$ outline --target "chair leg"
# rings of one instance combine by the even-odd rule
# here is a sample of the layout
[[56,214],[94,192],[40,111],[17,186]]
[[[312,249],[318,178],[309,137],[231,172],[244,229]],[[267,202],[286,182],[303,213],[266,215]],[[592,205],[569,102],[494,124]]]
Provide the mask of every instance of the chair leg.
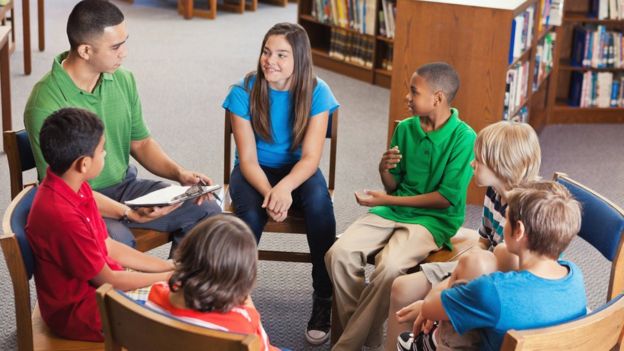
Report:
[[45,21],[44,8],[44,0],[38,0],[38,41],[39,51],[44,51],[45,49],[45,30],[44,25]]

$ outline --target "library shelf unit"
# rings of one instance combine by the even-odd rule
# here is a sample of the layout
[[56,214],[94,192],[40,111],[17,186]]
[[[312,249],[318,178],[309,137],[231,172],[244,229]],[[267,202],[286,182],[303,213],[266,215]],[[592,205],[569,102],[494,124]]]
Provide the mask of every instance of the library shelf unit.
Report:
[[599,19],[589,16],[591,0],[564,0],[563,25],[556,29],[558,43],[555,47],[554,58],[555,62],[552,73],[553,77],[550,88],[547,115],[547,124],[585,123],[624,123],[624,107],[577,107],[568,105],[567,100],[570,90],[571,76],[573,72],[610,72],[624,74],[624,68],[600,68],[572,66],[570,62],[573,46],[573,31],[575,26],[586,25],[603,25],[609,30],[624,31],[624,19]]
[[[378,16],[375,15],[374,30],[375,35],[367,34],[357,30],[342,27],[320,21],[312,15],[312,10],[315,0],[299,0],[298,11],[298,23],[305,28],[310,39],[312,50],[312,55],[314,64],[320,67],[337,72],[362,81],[388,88],[390,88],[392,72],[382,67],[381,63],[386,51],[391,50],[394,39],[379,35],[379,23]],[[343,60],[330,56],[329,51],[330,47],[331,33],[335,28],[373,40],[373,48],[372,67],[368,67],[360,64]],[[381,5],[381,0],[375,0],[375,14],[377,14]]]
[[[556,31],[554,26],[544,26],[538,34],[538,21],[541,21],[540,4],[538,0],[426,0],[398,0],[397,9],[395,47],[402,49],[394,52],[388,125],[388,143],[391,138],[395,120],[403,119],[410,116],[404,98],[408,91],[410,78],[415,69],[424,64],[436,61],[448,61],[457,71],[460,78],[460,87],[457,95],[451,105],[459,110],[459,116],[477,132],[490,124],[503,120],[508,72],[515,64],[528,62],[527,93],[523,103],[509,113],[511,117],[524,106],[528,109],[528,122],[539,131],[546,121],[548,91],[552,74],[548,74],[533,88],[536,47],[547,33]],[[533,28],[531,38],[521,55],[509,63],[509,55],[511,43],[512,23],[515,17],[525,12],[530,7],[534,7]],[[468,203],[477,204],[482,203],[485,191],[471,182],[468,192]]]

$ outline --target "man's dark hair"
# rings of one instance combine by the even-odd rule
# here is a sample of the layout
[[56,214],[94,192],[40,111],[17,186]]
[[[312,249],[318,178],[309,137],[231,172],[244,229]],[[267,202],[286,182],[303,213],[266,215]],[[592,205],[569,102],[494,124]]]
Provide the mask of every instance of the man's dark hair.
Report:
[[426,64],[418,68],[416,72],[419,76],[423,77],[430,86],[433,91],[442,91],[445,95],[449,103],[453,100],[459,88],[460,82],[458,74],[450,64],[443,62],[433,62],[435,63]]
[[171,291],[182,291],[187,308],[203,312],[217,311],[222,312],[227,312],[235,307],[243,304],[250,293],[255,283],[257,271],[257,249],[255,239],[249,227],[239,218],[229,215],[217,215],[209,218],[195,226],[185,237],[174,254],[175,270],[169,281]]
[[73,162],[81,157],[86,156],[93,157],[96,148],[103,134],[104,126],[100,119],[93,113],[83,109],[73,108],[64,108],[55,112],[45,120],[41,129],[39,138],[41,151],[52,172],[60,176],[69,169]]
[[124,21],[124,15],[115,5],[106,0],[83,0],[75,6],[69,16],[67,24],[67,33],[71,49],[76,50],[78,46],[87,43],[94,36],[101,34],[106,27],[115,26]]

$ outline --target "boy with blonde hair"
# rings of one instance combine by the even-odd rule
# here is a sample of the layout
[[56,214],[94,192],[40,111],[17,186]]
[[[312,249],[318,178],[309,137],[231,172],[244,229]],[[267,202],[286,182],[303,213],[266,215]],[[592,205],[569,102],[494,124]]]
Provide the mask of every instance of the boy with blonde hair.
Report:
[[[445,288],[449,286],[448,278],[455,269],[454,275],[467,269],[462,266],[467,262],[482,261],[485,266],[492,267],[496,270],[508,266],[517,265],[517,256],[510,254],[504,249],[503,232],[508,193],[523,182],[537,180],[541,161],[541,151],[537,135],[531,126],[527,124],[508,121],[501,121],[488,126],[478,133],[474,148],[475,158],[472,164],[474,171],[474,180],[478,187],[487,187],[483,208],[482,222],[478,230],[481,247],[494,252],[494,256],[490,251],[476,250],[469,253],[468,257],[453,262],[422,264],[420,272],[399,277],[394,281],[391,292],[387,336],[385,350],[394,350],[398,334],[411,326],[419,312],[421,304],[416,302],[423,299],[433,286],[440,284]],[[466,275],[457,279],[471,280],[474,276]]]
[[[387,315],[390,290],[394,279],[416,265],[440,247],[450,247],[450,238],[457,232],[464,220],[467,187],[472,176],[471,162],[476,134],[466,123],[459,119],[459,111],[449,106],[459,88],[459,77],[451,65],[441,62],[423,65],[412,75],[409,94],[405,97],[414,116],[401,121],[394,132],[390,149],[384,153],[379,164],[380,176],[386,192],[370,190],[363,195],[355,194],[359,205],[371,207],[369,213],[361,217],[347,229],[326,254],[325,259],[328,272],[333,282],[338,318],[345,330],[332,350],[359,350],[363,346],[380,347],[383,341],[382,327]],[[368,256],[375,254],[375,270],[367,285],[363,275]]]
[[[429,343],[414,343],[410,346],[402,343],[400,350],[436,349],[439,344],[437,334],[430,320],[450,321],[456,333],[462,335],[468,331],[477,330],[482,342],[480,350],[500,350],[505,332],[511,329],[520,330],[545,327],[566,322],[586,314],[586,299],[582,273],[573,263],[558,259],[581,228],[581,206],[563,185],[550,181],[539,181],[526,184],[509,193],[504,234],[508,250],[519,257],[519,271],[497,272],[482,276],[465,285],[446,289],[433,289],[423,301],[420,314],[413,326],[414,335],[422,332],[431,335]],[[400,339],[404,342],[403,334]]]

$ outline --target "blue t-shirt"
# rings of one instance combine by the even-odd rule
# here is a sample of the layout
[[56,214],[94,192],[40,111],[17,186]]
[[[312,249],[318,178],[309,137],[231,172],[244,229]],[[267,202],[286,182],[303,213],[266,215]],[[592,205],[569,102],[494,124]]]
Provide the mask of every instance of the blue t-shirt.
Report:
[[[262,139],[259,135],[255,134],[258,161],[260,165],[272,168],[279,168],[296,163],[301,157],[301,145],[294,151],[290,150],[292,143],[292,125],[294,117],[292,102],[292,94],[288,91],[281,91],[270,89],[269,96],[269,109],[273,142],[268,142]],[[222,105],[223,108],[247,120],[251,120],[249,105],[250,105],[250,92],[256,77],[252,77],[246,90],[244,86],[244,79],[231,87],[230,91]],[[310,117],[327,111],[331,113],[337,109],[339,105],[330,88],[322,79],[316,77],[317,83],[313,91]],[[236,165],[238,162],[238,153],[236,153]]]
[[482,350],[500,350],[505,332],[511,329],[522,330],[549,326],[566,322],[586,314],[586,297],[582,274],[575,264],[565,261],[558,262],[568,268],[569,274],[562,279],[552,280],[540,278],[527,271],[498,272],[481,277],[465,285],[444,290],[441,295],[442,304],[455,330],[461,334],[473,329],[479,329],[482,337]]

